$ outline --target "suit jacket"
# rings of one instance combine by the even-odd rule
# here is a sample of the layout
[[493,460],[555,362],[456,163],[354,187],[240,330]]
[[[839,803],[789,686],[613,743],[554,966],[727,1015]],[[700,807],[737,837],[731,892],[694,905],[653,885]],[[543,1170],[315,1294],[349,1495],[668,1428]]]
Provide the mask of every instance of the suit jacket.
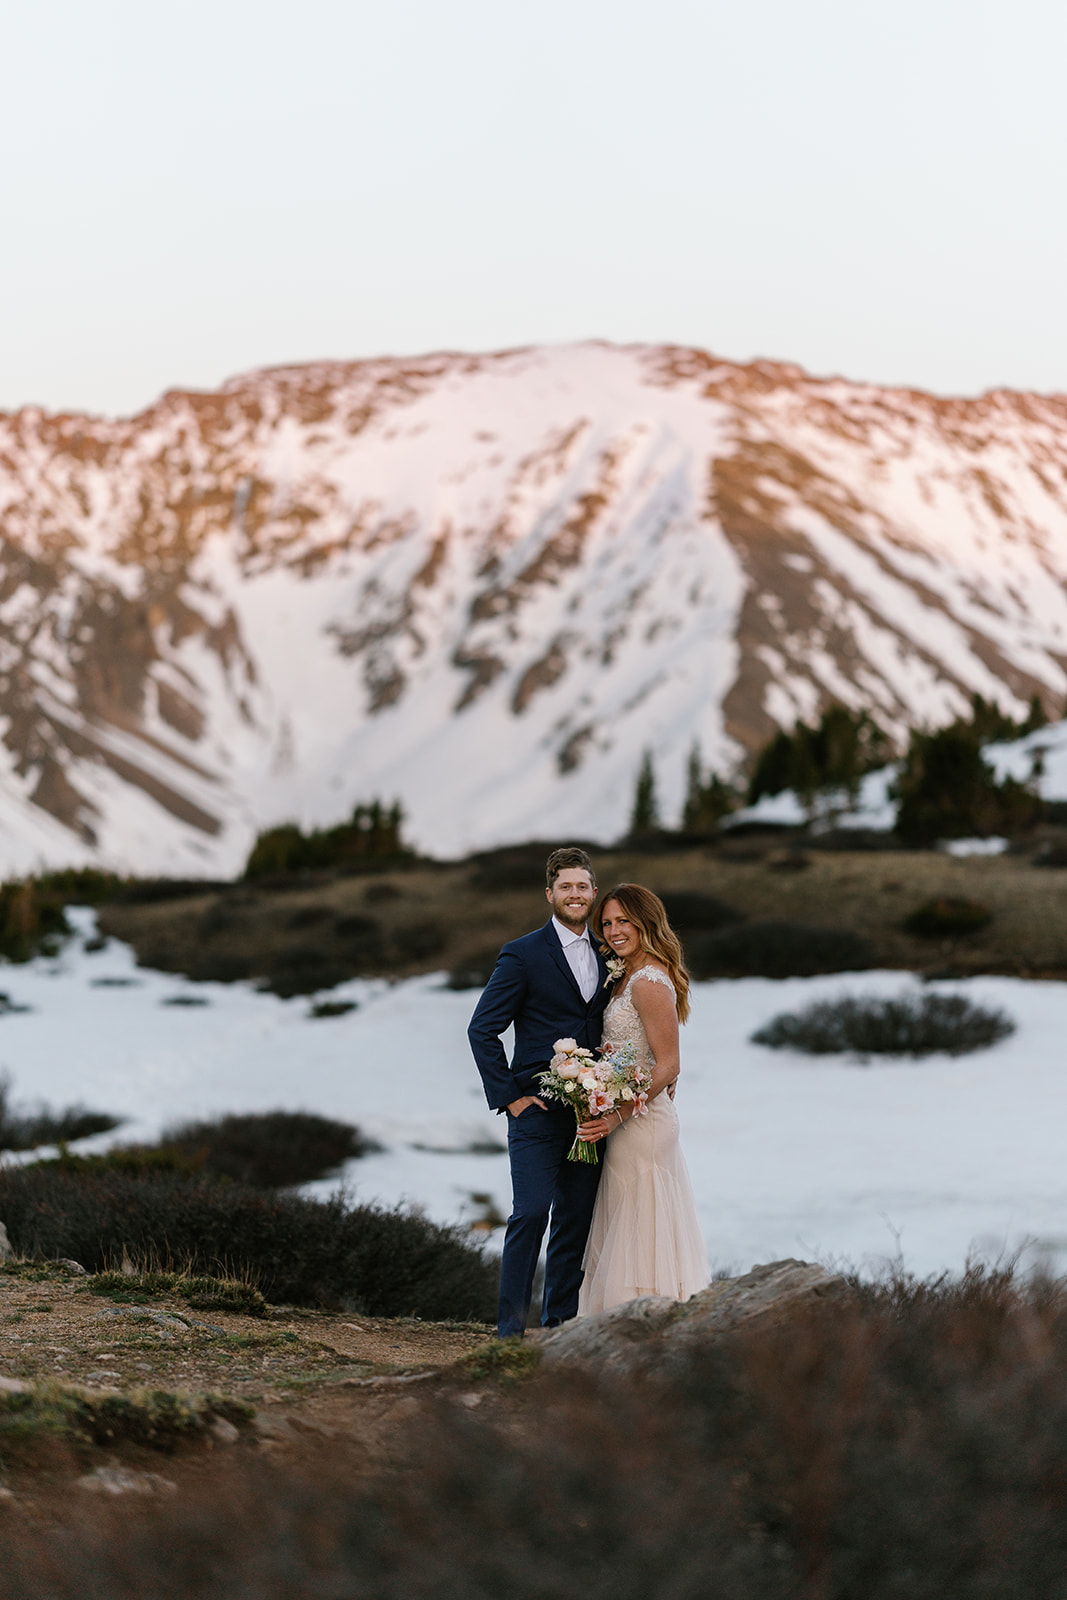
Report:
[[[468,1035],[490,1107],[499,1111],[521,1096],[538,1092],[537,1073],[547,1068],[557,1038],[573,1037],[579,1045],[592,1048],[599,1044],[607,998],[605,964],[594,940],[599,982],[591,1001],[584,1001],[551,919],[545,926],[504,946],[471,1020]],[[515,1028],[515,1052],[509,1066],[500,1037],[512,1023]]]

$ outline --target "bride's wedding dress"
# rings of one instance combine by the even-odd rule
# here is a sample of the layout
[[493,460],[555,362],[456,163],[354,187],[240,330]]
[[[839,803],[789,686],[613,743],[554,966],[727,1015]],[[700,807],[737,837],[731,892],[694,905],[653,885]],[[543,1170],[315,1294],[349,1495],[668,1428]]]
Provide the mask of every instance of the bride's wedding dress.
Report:
[[[644,1295],[655,1294],[685,1300],[708,1284],[707,1258],[691,1183],[679,1142],[679,1121],[673,1102],[665,1089],[649,1105],[647,1115],[629,1118],[605,1141],[604,1164],[586,1249],[578,1315],[586,1315]],[[654,982],[674,988],[666,972],[647,966],[634,974],[605,1010],[603,1042],[634,1045],[639,1062],[652,1071],[654,1061],[641,1020],[630,995],[635,982]]]

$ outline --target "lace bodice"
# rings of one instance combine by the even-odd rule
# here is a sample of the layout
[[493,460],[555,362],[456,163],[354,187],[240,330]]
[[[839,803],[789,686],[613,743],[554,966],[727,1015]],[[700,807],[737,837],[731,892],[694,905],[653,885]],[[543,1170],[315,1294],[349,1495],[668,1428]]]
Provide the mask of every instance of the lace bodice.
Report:
[[668,974],[650,965],[638,970],[627,982],[621,991],[608,1004],[604,1017],[603,1042],[615,1044],[629,1043],[636,1049],[638,1063],[652,1070],[654,1063],[643,1024],[631,997],[632,985],[639,981],[649,981],[663,985],[675,993],[674,986]]

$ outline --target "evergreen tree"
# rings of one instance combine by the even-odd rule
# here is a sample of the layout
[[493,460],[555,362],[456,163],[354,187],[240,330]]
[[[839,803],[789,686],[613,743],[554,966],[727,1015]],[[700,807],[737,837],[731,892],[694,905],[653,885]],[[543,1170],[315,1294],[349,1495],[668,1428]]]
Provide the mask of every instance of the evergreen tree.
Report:
[[994,771],[982,754],[981,728],[988,728],[992,721],[981,707],[971,724],[959,723],[933,733],[913,733],[896,787],[899,803],[896,830],[905,838],[923,843],[943,838],[1013,834],[1039,822],[1045,806],[1031,788],[1010,777],[998,785]]
[[780,730],[758,755],[748,793],[750,805],[763,796],[793,790],[809,805],[819,791],[844,789],[854,796],[862,776],[885,765],[891,756],[889,740],[881,729],[866,712],[856,712],[835,703],[824,710],[816,727],[798,721],[791,735]]
[[636,783],[633,806],[629,832],[634,835],[646,834],[656,831],[659,826],[658,806],[655,788],[655,779],[651,751],[645,750]]
[[683,830],[690,833],[714,833],[721,818],[734,809],[738,799],[734,790],[714,773],[704,777],[698,743],[694,742],[688,758],[686,795],[682,819]]

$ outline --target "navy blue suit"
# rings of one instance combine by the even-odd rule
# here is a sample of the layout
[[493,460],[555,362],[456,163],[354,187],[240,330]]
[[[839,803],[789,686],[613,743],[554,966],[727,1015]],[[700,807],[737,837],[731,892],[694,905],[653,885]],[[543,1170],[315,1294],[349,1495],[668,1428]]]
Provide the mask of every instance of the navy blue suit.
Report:
[[[531,1105],[517,1118],[507,1114],[513,1197],[502,1259],[498,1332],[502,1338],[525,1330],[540,1246],[551,1215],[542,1323],[551,1327],[576,1315],[582,1262],[601,1166],[566,1160],[577,1129],[572,1108],[549,1101],[547,1111]],[[520,1097],[539,1093],[537,1074],[548,1066],[556,1039],[567,1036],[590,1048],[599,1045],[607,997],[606,968],[594,942],[599,982],[592,999],[584,1001],[551,919],[544,927],[505,946],[470,1023],[468,1035],[490,1107],[501,1110]],[[516,1048],[509,1066],[500,1036],[514,1023]]]

